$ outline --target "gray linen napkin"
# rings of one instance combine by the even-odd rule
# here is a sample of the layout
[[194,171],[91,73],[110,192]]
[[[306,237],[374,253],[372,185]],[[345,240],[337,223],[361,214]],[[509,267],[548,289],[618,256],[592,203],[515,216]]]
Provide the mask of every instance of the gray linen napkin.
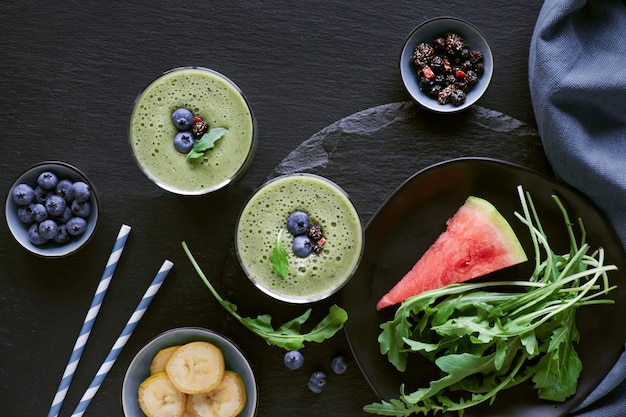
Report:
[[[530,47],[529,64],[529,84],[539,132],[549,161],[556,176],[592,199],[606,215],[626,248],[626,41],[626,6],[623,0],[547,0],[540,11]],[[581,417],[626,416],[626,355],[622,354],[612,371],[579,408],[575,415]]]

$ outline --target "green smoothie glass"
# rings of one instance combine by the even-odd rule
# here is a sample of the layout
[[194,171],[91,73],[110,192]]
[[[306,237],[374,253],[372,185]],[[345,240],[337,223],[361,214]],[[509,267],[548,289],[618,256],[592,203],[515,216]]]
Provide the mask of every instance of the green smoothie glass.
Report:
[[[312,174],[290,174],[272,179],[259,188],[247,202],[240,215],[235,234],[236,252],[241,265],[248,278],[262,291],[279,300],[291,303],[309,303],[329,297],[346,284],[356,270],[362,255],[364,243],[364,233],[360,218],[348,195],[337,185],[328,179]],[[296,211],[307,212],[310,224],[320,224],[324,238],[324,244],[320,253],[312,253],[305,257],[296,256],[292,248],[294,237],[287,229],[286,222],[290,214]],[[274,267],[276,259],[272,255],[276,248],[279,234],[288,265],[286,276],[281,277]]]
[[[149,84],[136,100],[131,114],[129,126],[129,138],[134,157],[142,172],[158,186],[170,192],[183,195],[197,195],[206,194],[222,188],[242,176],[250,164],[256,144],[257,128],[250,106],[240,89],[229,79],[214,70],[197,67],[181,67],[166,72]],[[172,113],[179,108],[186,108],[206,122],[210,128],[226,128],[226,133],[201,157],[191,164],[184,154],[176,150],[173,140],[178,131],[171,121]]]

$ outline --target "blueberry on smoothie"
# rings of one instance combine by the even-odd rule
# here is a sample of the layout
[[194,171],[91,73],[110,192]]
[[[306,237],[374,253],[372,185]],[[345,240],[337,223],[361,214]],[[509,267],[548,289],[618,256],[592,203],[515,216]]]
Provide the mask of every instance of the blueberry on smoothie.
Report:
[[309,226],[309,221],[308,214],[302,211],[293,211],[288,217],[286,224],[287,229],[292,235],[296,236],[304,234],[308,230]]
[[189,153],[195,144],[195,140],[192,133],[188,131],[183,131],[177,133],[174,138],[173,142],[175,147],[178,152],[185,154]]
[[172,122],[176,128],[180,131],[185,131],[189,130],[192,126],[194,117],[191,111],[185,108],[177,108],[172,114]]
[[305,258],[311,254],[313,248],[313,244],[311,240],[308,236],[304,235],[299,235],[294,237],[293,244],[292,248],[295,255],[301,258]]

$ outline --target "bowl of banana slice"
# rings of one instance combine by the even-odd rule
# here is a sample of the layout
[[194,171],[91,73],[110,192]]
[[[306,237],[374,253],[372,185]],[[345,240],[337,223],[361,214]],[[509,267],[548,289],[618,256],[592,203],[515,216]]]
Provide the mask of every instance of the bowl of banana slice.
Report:
[[140,350],[131,362],[125,375],[122,388],[122,405],[125,417],[157,417],[165,415],[188,416],[251,417],[255,415],[258,402],[256,381],[250,365],[242,351],[229,339],[211,330],[193,327],[171,329],[155,337]]

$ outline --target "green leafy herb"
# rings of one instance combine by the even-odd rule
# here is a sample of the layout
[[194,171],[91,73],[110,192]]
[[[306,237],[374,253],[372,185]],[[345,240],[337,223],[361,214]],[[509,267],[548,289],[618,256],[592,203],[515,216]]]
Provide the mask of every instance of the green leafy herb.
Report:
[[271,323],[272,317],[268,315],[260,315],[254,319],[240,316],[237,312],[237,306],[221,297],[209,281],[192,255],[186,243],[182,242],[183,249],[200,277],[220,304],[234,317],[251,331],[265,340],[270,345],[274,345],[289,350],[297,350],[303,348],[305,342],[315,342],[320,343],[333,336],[342,329],[348,318],[347,312],[336,305],[330,307],[328,315],[309,332],[302,334],[301,327],[308,319],[312,311],[310,308],[297,318],[293,319],[274,329]]
[[[398,370],[405,371],[409,353],[418,353],[430,360],[440,369],[442,377],[411,393],[405,393],[405,386],[400,386],[400,398],[367,405],[363,409],[369,413],[390,416],[408,416],[412,414],[455,411],[461,416],[467,408],[483,402],[493,402],[498,392],[531,379],[540,399],[561,402],[575,393],[582,365],[574,346],[580,336],[575,323],[575,313],[578,307],[597,304],[610,304],[615,301],[603,297],[617,287],[609,285],[607,272],[618,268],[614,265],[605,265],[603,248],[590,253],[583,224],[579,221],[582,232],[580,243],[576,239],[567,213],[557,196],[552,196],[563,216],[570,242],[570,252],[560,256],[551,249],[530,196],[519,185],[518,190],[524,214],[514,213],[529,229],[535,253],[535,269],[529,281],[470,283],[460,283],[418,294],[402,303],[392,320],[381,325],[382,331],[378,338],[381,351]],[[459,392],[467,392],[459,398]]]
[[275,272],[282,278],[286,277],[288,273],[288,267],[289,263],[288,258],[288,254],[282,245],[282,237],[283,229],[281,229],[278,234],[276,240],[275,245],[270,254],[269,259]]
[[189,153],[187,154],[186,161],[194,167],[193,162],[198,159],[204,156],[206,151],[213,148],[215,146],[215,142],[221,138],[229,131],[225,128],[212,128],[206,133],[198,140],[196,142]]

